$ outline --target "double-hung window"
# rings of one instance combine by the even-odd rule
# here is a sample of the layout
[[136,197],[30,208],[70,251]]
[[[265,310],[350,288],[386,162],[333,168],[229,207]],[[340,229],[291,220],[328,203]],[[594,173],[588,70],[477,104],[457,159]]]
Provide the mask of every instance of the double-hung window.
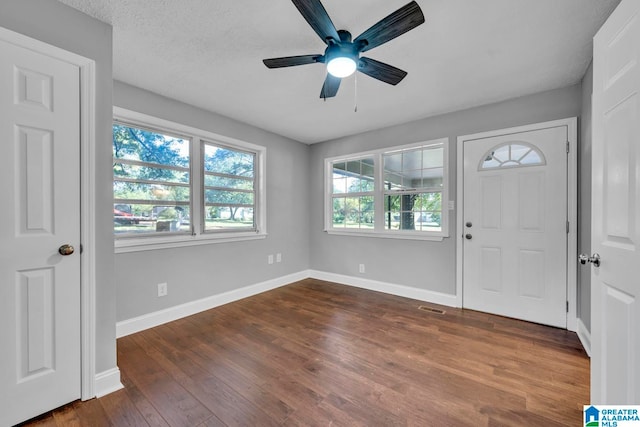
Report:
[[326,176],[325,193],[325,228],[329,233],[344,234],[360,234],[372,236],[439,240],[448,235],[448,217],[446,209],[448,205],[448,139],[442,139],[411,145],[351,155],[344,157],[325,159]]
[[264,147],[230,139],[197,129],[117,108],[113,128],[113,188],[114,196],[113,219],[116,250],[120,252],[253,238],[261,238],[266,236],[264,210],[264,179],[263,170],[265,151]]

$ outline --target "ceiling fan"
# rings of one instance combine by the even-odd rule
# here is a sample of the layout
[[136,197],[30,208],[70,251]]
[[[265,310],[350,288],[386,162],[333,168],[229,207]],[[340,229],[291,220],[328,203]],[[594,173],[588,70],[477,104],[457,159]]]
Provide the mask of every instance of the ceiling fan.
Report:
[[342,78],[353,74],[356,70],[376,79],[392,85],[397,85],[408,73],[396,67],[365,57],[360,57],[360,54],[383,44],[407,32],[425,22],[424,15],[415,0],[411,2],[379,21],[353,40],[349,31],[336,29],[320,0],[291,0],[305,19],[327,46],[323,54],[301,55],[266,59],[262,60],[268,68],[278,68],[316,63],[325,63],[328,71],[319,98],[325,98],[333,97],[337,94]]

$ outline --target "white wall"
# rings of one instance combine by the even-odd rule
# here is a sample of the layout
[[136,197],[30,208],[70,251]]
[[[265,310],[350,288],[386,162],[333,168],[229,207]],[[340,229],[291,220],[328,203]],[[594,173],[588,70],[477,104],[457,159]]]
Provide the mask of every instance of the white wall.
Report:
[[91,189],[96,195],[96,241],[96,372],[108,371],[116,366],[115,319],[115,289],[113,285],[112,184],[111,142],[112,138],[112,30],[110,26],[81,13],[56,1],[46,0],[1,0],[0,5],[0,26],[96,61],[96,131],[99,136],[96,146],[95,188]]
[[[329,235],[323,231],[323,162],[325,158],[374,149],[445,137],[450,139],[450,200],[456,200],[456,137],[461,135],[577,116],[581,115],[581,84],[573,86],[425,119],[401,125],[347,137],[311,146],[310,177],[310,262],[313,270],[363,278],[448,294],[455,295],[456,248],[455,211],[450,212],[451,236],[440,242],[417,241]],[[366,264],[366,275],[358,274],[358,263]]]
[[[267,219],[267,239],[118,254],[115,258],[115,278],[117,289],[117,321],[123,321],[171,307],[307,270],[309,265],[308,174],[309,147],[305,145],[210,112],[199,109],[120,82],[114,82],[114,105],[124,108],[266,147]],[[168,282],[168,296],[157,298],[157,283]],[[267,265],[267,255],[282,253],[282,262]]]

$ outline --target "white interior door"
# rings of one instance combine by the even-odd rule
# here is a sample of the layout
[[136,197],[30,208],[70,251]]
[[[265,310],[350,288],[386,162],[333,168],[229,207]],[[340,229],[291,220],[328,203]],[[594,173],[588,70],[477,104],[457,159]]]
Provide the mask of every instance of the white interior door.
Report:
[[[4,161],[0,174],[0,199],[4,207],[0,211],[0,388],[0,425],[13,425],[80,397],[80,254],[79,71],[78,67],[0,40],[0,144]],[[64,243],[75,247],[75,252],[64,256],[58,252]]]
[[568,129],[567,125],[547,127],[543,124],[539,128],[521,132],[465,140],[462,147],[464,160],[463,209],[463,307],[544,324],[567,328],[567,153]]
[[623,0],[594,38],[594,52],[592,198],[592,250],[601,257],[601,266],[592,266],[591,335],[592,339],[591,384],[591,399],[594,404],[640,404],[640,267],[640,2],[633,0]]

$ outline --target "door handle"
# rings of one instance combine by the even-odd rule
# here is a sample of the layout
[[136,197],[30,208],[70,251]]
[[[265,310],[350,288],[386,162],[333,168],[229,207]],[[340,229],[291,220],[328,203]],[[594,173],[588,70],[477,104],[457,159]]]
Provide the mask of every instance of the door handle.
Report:
[[58,251],[61,255],[66,256],[70,255],[74,253],[74,248],[73,246],[68,244],[63,244],[65,245],[60,246],[58,250]]
[[580,254],[578,258],[581,264],[586,264],[587,262],[592,263],[595,267],[599,267],[601,263],[600,255],[598,253],[594,253],[591,257],[587,254]]
[[468,233],[464,236],[467,240],[471,240],[472,239],[472,235]]

